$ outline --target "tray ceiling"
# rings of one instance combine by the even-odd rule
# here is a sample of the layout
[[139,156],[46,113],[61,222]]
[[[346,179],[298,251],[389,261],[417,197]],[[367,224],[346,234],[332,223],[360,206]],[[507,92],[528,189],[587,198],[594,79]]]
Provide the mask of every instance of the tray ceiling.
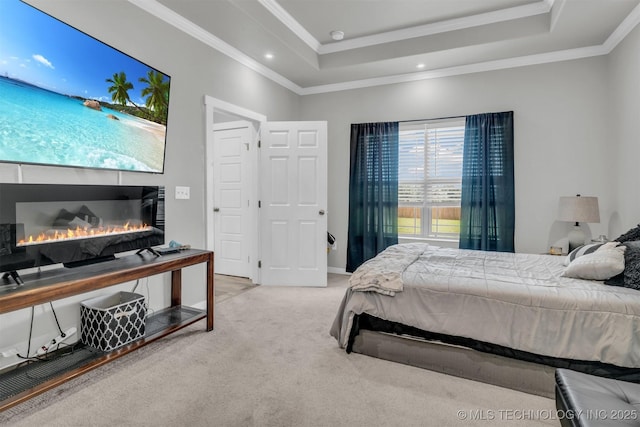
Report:
[[[128,0],[134,4],[164,20],[299,94],[309,94],[549,62],[608,54],[640,21],[640,0],[279,0]],[[335,30],[343,31],[345,37],[337,42],[329,34]]]

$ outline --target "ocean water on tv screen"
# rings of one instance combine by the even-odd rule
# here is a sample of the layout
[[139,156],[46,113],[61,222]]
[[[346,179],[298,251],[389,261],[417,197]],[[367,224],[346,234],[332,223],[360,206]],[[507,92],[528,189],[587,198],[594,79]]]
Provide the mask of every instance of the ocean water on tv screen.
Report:
[[83,105],[83,101],[33,86],[27,83],[0,76],[0,161],[62,165],[82,167],[162,172],[163,166],[165,126],[102,107],[102,112]]

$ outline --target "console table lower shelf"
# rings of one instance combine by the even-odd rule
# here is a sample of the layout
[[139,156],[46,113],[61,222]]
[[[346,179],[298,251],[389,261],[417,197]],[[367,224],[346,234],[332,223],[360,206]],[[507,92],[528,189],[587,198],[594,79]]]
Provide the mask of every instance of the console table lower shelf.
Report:
[[200,320],[207,317],[206,311],[184,306],[172,306],[159,311],[146,319],[145,337],[110,352],[105,352],[79,343],[63,348],[51,353],[41,361],[30,362],[22,366],[0,375],[0,411],[15,405],[32,397],[35,389],[41,392],[56,387],[60,384],[125,355],[137,349]]
[[[121,257],[107,263],[87,265],[71,269],[61,268],[23,275],[23,284],[0,289],[0,314],[7,313],[64,298],[163,273],[171,272],[171,305],[146,318],[145,337],[109,352],[105,352],[80,344],[62,348],[47,355],[45,359],[31,362],[0,374],[0,412],[25,401],[102,365],[114,360],[200,320],[206,319],[206,331],[212,331],[214,327],[214,252],[195,249],[188,250],[158,256],[154,254],[142,253]],[[198,310],[182,304],[182,269],[206,263],[206,310]]]

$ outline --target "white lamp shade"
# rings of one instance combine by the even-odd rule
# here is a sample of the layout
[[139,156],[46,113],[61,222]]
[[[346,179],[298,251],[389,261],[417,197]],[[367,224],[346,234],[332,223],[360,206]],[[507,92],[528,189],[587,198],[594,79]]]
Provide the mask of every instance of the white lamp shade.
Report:
[[598,197],[582,196],[573,196],[571,197],[560,197],[558,219],[561,221],[579,222],[592,223],[599,223],[600,221],[598,201]]

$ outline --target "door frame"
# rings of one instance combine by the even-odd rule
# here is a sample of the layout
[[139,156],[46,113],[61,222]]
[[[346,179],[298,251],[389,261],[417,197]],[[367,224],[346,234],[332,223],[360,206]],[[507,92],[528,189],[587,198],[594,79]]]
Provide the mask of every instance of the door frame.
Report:
[[[206,244],[207,250],[213,250],[215,238],[214,233],[214,188],[213,183],[214,173],[212,164],[215,154],[214,134],[215,118],[215,113],[230,114],[236,116],[241,120],[246,120],[253,124],[256,137],[259,138],[260,132],[260,124],[267,121],[267,116],[207,95],[204,96],[205,115],[205,157],[206,161],[205,186],[205,224]],[[255,237],[250,246],[251,268],[251,281],[255,284],[260,283],[258,263],[260,243],[259,238],[259,213],[257,208],[259,167],[259,151],[250,149],[250,167],[257,172],[252,174],[250,195],[251,207],[249,220],[253,227],[247,234]]]

